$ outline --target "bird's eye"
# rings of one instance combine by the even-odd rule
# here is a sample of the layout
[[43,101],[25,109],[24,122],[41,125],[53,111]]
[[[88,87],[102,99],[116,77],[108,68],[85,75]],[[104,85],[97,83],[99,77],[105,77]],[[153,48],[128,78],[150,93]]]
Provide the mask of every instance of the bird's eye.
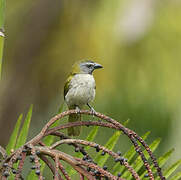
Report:
[[87,67],[90,68],[93,66],[90,64],[88,64]]

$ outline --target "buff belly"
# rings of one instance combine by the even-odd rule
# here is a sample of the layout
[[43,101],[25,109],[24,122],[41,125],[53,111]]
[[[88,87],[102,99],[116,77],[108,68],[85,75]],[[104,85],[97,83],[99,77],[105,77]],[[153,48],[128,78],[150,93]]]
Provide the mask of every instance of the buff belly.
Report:
[[80,108],[90,102],[94,100],[95,94],[95,81],[93,76],[89,74],[76,74],[72,79],[70,83],[69,90],[65,97],[65,100],[68,106],[68,107],[79,106],[79,108]]

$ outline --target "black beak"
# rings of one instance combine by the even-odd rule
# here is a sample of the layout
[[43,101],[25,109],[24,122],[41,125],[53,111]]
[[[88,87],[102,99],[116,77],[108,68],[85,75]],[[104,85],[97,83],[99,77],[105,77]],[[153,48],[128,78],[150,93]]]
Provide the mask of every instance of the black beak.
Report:
[[103,68],[103,66],[97,63],[94,64],[94,69],[98,69]]

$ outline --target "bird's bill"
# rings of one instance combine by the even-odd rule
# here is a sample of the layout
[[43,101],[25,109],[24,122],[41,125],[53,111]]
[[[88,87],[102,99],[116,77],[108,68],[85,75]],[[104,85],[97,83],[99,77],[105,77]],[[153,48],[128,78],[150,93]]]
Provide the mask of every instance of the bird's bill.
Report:
[[94,64],[94,69],[104,68],[103,67],[103,66],[97,63]]

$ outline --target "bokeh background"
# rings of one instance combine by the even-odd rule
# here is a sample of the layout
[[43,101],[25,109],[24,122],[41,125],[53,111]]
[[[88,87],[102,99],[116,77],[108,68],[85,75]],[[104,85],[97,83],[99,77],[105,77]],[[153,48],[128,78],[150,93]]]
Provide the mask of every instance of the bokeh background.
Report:
[[[49,118],[53,116],[58,110],[63,101],[63,88],[65,80],[71,69],[72,64],[76,61],[82,59],[91,59],[103,65],[105,68],[95,72],[97,87],[96,99],[93,105],[97,111],[104,113],[116,119],[121,122],[130,119],[128,127],[134,130],[141,136],[148,131],[152,131],[148,141],[149,142],[160,136],[162,140],[159,150],[156,153],[157,156],[167,151],[173,147],[175,148],[175,152],[171,160],[172,161],[181,157],[181,44],[181,1],[179,0],[107,0],[38,0],[34,1],[30,0],[20,0],[18,1],[7,1],[6,14],[6,37],[4,55],[2,78],[0,88],[0,144],[6,146],[18,116],[21,113],[26,113],[30,104],[34,104],[34,109],[29,138],[36,134]],[[103,143],[111,136],[112,131],[101,131],[98,140]],[[116,147],[124,150],[127,145],[127,141],[123,141]],[[81,137],[85,137],[87,132],[84,128]]]

